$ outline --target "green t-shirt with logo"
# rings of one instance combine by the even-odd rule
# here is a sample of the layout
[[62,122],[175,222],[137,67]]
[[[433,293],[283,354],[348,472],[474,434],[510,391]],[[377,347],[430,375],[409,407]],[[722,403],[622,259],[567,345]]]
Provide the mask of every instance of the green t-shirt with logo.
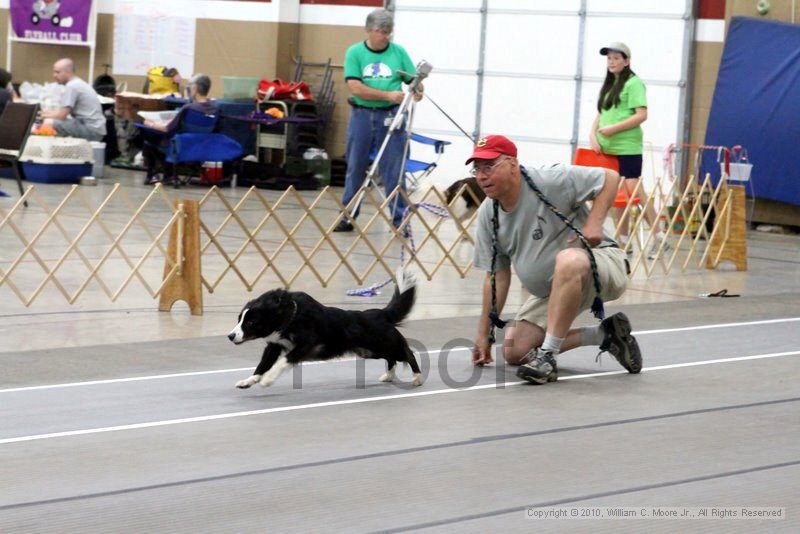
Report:
[[[383,51],[374,51],[368,48],[366,41],[354,44],[347,50],[344,62],[344,74],[345,80],[360,80],[366,85],[372,88],[385,91],[393,91],[400,90],[403,82],[410,81],[403,78],[397,71],[401,70],[413,74],[417,72],[406,50],[401,46],[392,42]],[[361,106],[375,108],[389,107],[396,104],[386,101],[366,100],[352,95],[353,102]]]
[[[608,109],[601,110],[598,128],[619,123],[634,115],[636,108],[647,107],[646,92],[645,86],[639,77],[634,75],[627,80],[620,94],[620,100],[619,104]],[[643,151],[643,134],[641,126],[619,132],[607,137],[597,133],[596,137],[603,153],[614,155],[640,155]]]

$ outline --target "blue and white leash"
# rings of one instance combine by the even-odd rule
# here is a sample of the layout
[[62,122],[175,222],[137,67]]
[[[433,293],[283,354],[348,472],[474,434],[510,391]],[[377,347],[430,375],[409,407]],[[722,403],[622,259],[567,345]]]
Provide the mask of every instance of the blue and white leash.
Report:
[[[402,220],[405,220],[412,206],[422,208],[439,217],[444,218],[449,218],[450,214],[448,210],[440,205],[423,202],[419,202],[405,207]],[[372,285],[366,288],[349,290],[345,292],[349,296],[374,297],[380,294],[379,290],[393,282],[393,280],[390,276],[386,281]],[[403,229],[402,236],[408,239],[411,247],[412,258],[416,253],[416,249],[411,226],[410,221]],[[405,246],[401,246],[400,257],[400,265],[402,268],[405,264]]]

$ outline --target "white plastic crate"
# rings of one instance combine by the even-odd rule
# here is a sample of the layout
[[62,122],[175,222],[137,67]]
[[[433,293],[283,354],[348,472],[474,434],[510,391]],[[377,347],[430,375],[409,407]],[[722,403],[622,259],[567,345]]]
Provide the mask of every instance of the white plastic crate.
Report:
[[62,137],[38,136],[30,135],[19,161],[43,164],[94,164],[94,155],[91,143],[87,140],[78,138]]

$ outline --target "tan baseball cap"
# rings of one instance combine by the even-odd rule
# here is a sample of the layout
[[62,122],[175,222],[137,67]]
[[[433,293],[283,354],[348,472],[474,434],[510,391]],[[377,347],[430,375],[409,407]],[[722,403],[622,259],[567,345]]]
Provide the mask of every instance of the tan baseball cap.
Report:
[[619,42],[614,42],[609,45],[600,49],[600,55],[607,55],[610,51],[619,52],[625,55],[629,59],[631,58],[631,54],[630,49],[625,43]]

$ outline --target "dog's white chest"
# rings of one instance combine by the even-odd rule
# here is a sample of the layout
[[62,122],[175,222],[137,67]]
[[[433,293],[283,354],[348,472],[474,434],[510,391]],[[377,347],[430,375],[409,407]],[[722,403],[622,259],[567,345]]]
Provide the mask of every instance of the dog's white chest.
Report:
[[275,331],[269,335],[264,338],[267,343],[272,343],[277,344],[283,347],[285,351],[290,351],[296,346],[290,339],[282,337],[281,331]]

